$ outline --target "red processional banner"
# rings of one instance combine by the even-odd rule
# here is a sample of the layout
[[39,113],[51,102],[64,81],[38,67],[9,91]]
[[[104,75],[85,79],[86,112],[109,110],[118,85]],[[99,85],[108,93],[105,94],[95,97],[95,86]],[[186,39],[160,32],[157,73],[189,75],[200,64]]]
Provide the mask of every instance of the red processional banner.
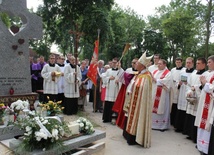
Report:
[[90,80],[91,80],[96,87],[97,84],[97,71],[98,73],[97,68],[98,55],[99,45],[99,40],[96,40],[95,43],[95,45],[93,54],[91,62],[89,68],[87,75]]

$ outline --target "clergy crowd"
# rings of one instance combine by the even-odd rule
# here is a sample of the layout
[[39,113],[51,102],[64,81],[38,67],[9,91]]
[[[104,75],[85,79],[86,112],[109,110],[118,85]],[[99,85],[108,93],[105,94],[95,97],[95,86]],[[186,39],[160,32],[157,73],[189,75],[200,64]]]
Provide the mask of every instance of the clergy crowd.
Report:
[[169,130],[172,126],[176,132],[186,135],[188,139],[197,144],[196,147],[201,154],[214,155],[214,129],[213,125],[214,113],[213,105],[214,85],[214,55],[207,58],[199,58],[195,60],[191,57],[186,58],[185,62],[180,58],[175,58],[175,67],[170,70],[167,66],[167,61],[161,58],[159,54],[147,57],[145,51],[140,58],[133,58],[130,67],[124,70],[117,58],[114,58],[105,65],[104,61],[100,60],[92,63],[97,63],[97,84],[95,87],[87,76],[89,65],[88,59],[77,61],[72,54],[67,54],[67,59],[63,56],[56,57],[55,55],[51,54],[47,63],[44,61],[44,57],[30,59],[31,65],[31,71],[32,91],[37,92],[42,91],[44,96],[43,102],[45,103],[49,100],[56,101],[62,101],[65,108],[63,113],[67,115],[77,114],[78,110],[84,110],[84,106],[87,105],[87,95],[89,92],[89,101],[93,103],[94,112],[98,112],[102,113],[102,117],[103,123],[110,123],[115,124],[123,130],[123,135],[129,145],[138,144],[146,148],[151,147],[151,130],[156,130],[163,132]]

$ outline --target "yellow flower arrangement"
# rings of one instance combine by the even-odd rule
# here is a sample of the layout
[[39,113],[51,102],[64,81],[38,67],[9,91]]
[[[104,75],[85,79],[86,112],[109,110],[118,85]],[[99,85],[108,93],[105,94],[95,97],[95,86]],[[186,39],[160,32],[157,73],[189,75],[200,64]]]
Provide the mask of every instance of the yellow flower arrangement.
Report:
[[4,103],[0,103],[0,125],[3,125],[4,124],[3,119],[5,111],[6,108],[7,110],[7,105],[6,107]]
[[4,103],[0,103],[0,107],[1,109],[5,108],[5,107]]
[[47,115],[51,116],[62,113],[62,110],[65,108],[61,106],[62,101],[55,102],[51,101],[46,102],[48,103],[39,103],[39,105],[42,109],[42,111],[47,111]]

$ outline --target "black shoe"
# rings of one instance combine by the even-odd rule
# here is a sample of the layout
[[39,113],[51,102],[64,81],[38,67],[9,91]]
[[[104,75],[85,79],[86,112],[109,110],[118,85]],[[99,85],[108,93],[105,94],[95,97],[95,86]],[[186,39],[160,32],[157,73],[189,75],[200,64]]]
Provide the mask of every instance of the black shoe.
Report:
[[186,139],[191,140],[191,137],[189,136],[187,137],[186,138]]
[[164,132],[166,131],[166,129],[162,129],[159,131]]
[[208,155],[204,153],[200,151],[200,155]]
[[103,110],[99,110],[100,113],[103,113]]
[[182,130],[176,129],[175,132],[182,132]]
[[137,145],[139,143],[135,142],[127,142],[128,145]]
[[98,110],[94,110],[96,111],[93,110],[94,114],[95,113],[99,111]]

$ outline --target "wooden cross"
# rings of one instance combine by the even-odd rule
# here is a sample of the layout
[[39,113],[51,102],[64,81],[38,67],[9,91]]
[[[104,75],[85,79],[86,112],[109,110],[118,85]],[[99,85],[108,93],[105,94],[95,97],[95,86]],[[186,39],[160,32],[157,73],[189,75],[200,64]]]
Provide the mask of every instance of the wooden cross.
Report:
[[[74,35],[75,41],[75,47],[74,54],[76,67],[75,68],[75,72],[77,72],[77,67],[78,63],[77,65],[78,51],[78,46],[80,37],[84,35],[84,33],[82,32],[78,32],[78,26],[79,25],[75,24],[75,30],[77,31],[74,31],[70,30],[69,33]],[[75,83],[76,81],[76,76],[77,76],[75,73]],[[75,93],[76,91],[76,84],[75,86]]]
[[74,31],[70,30],[69,33],[74,35],[75,41],[75,48],[74,55],[77,60],[78,54],[78,46],[80,37],[84,35],[84,33],[82,32],[78,32],[78,26],[79,25],[75,24],[75,30],[77,31]]

